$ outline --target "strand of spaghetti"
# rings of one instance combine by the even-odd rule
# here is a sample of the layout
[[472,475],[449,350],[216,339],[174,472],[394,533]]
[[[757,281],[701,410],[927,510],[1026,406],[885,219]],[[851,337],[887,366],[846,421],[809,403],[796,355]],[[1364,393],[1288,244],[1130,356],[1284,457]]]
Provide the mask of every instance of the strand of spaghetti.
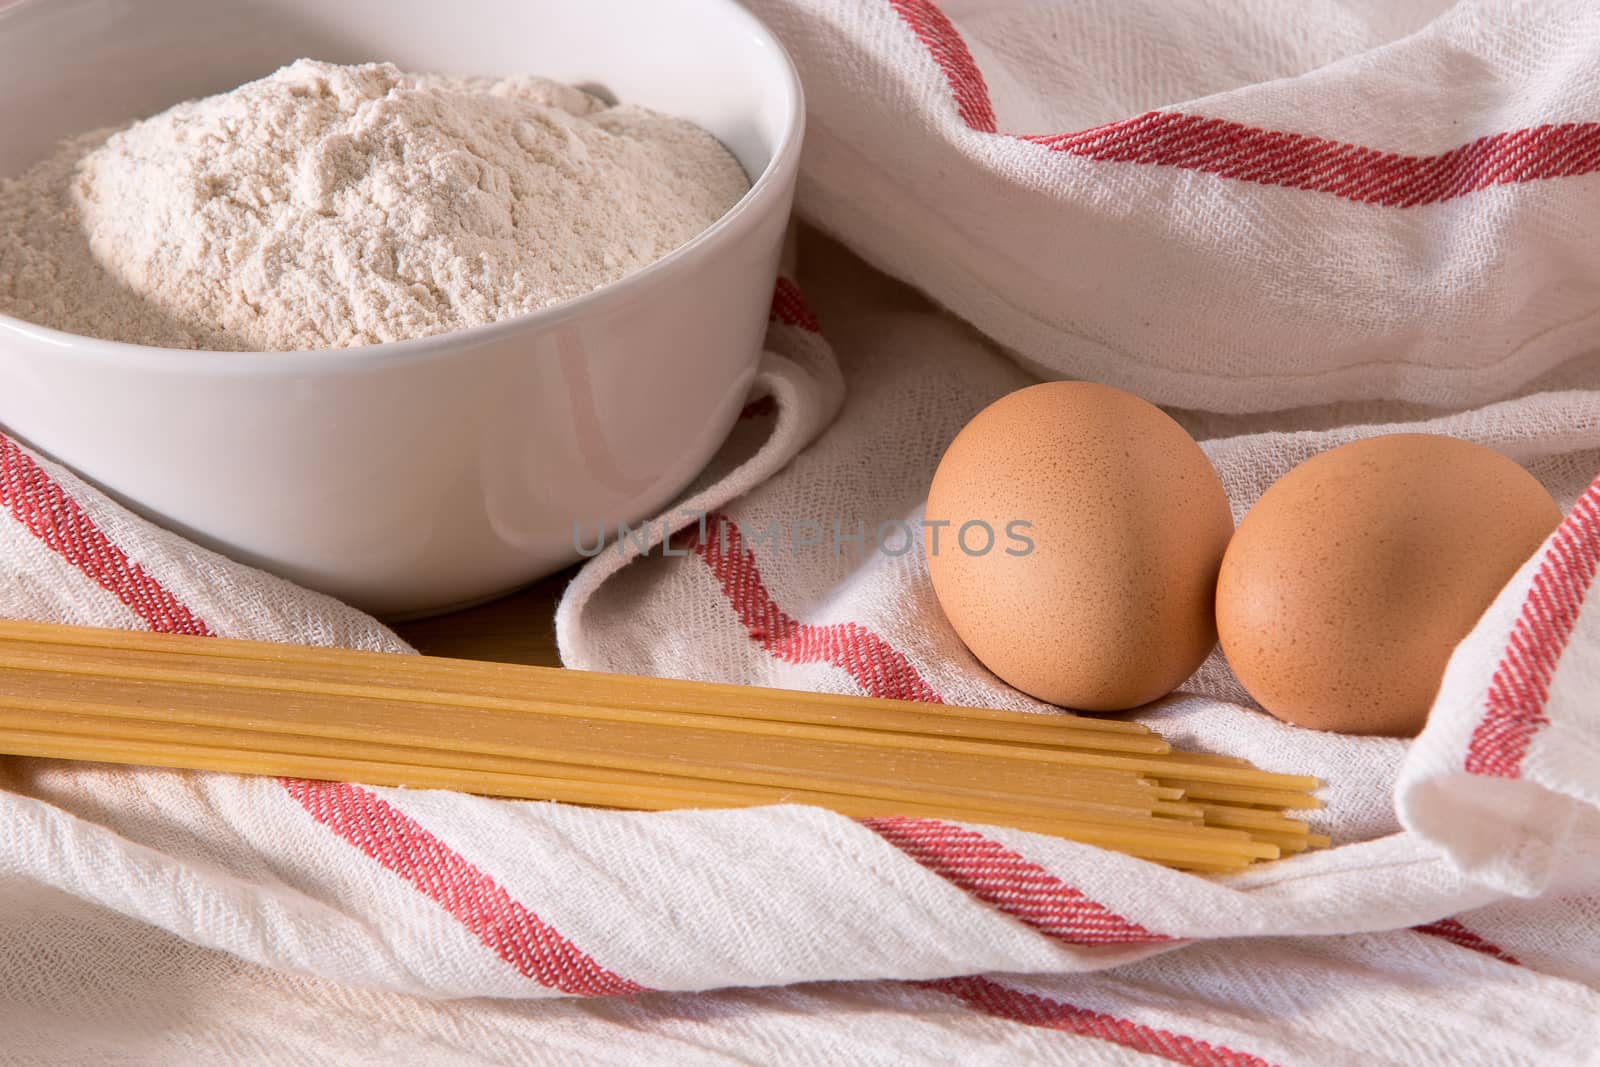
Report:
[[1305,792],[1290,790],[1266,789],[1179,777],[1173,777],[1163,774],[1156,778],[1161,785],[1181,790],[1186,800],[1192,801],[1221,802],[1236,805],[1278,809],[1316,810],[1322,807],[1320,800]]
[[[30,651],[25,644],[0,641],[0,662],[13,671],[31,670],[56,676],[73,676],[87,684],[113,680],[127,687],[136,681],[151,690],[188,685],[207,688],[208,694],[292,692],[301,703],[309,699],[345,701],[355,706],[380,703],[394,724],[420,721],[420,729],[432,730],[432,720],[453,706],[471,709],[481,732],[502,737],[527,730],[529,715],[541,713],[541,735],[580,739],[592,723],[604,721],[618,726],[607,740],[655,734],[671,742],[704,735],[705,740],[724,732],[757,736],[770,745],[787,742],[833,746],[834,751],[853,745],[929,753],[1170,776],[1264,788],[1308,790],[1320,784],[1313,777],[1277,774],[1229,764],[1185,761],[1183,755],[1164,752],[1113,754],[1075,749],[1070,736],[1055,744],[1015,743],[867,730],[853,727],[738,720],[704,714],[677,718],[615,708],[613,701],[558,705],[556,713],[526,704],[508,710],[492,700],[422,701],[427,694],[408,693],[407,699],[395,702],[381,685],[350,686],[272,677],[264,687],[252,676],[179,669],[171,666],[141,667],[106,658],[93,649],[77,649],[70,653]],[[369,674],[380,664],[366,662]],[[781,699],[785,694],[773,692],[764,695]]]
[[86,647],[104,655],[121,650],[206,661],[237,660],[254,664],[251,670],[269,678],[290,670],[288,677],[369,685],[377,664],[388,684],[435,693],[513,700],[537,699],[555,704],[603,703],[620,708],[702,712],[711,707],[721,716],[857,726],[890,731],[1058,743],[1064,732],[1155,736],[1145,725],[1121,720],[927,704],[912,705],[887,699],[546,668],[217,638],[197,639],[169,635],[0,620],[0,641],[19,649],[28,645]]
[[943,789],[952,785],[999,790],[1014,796],[1046,798],[1124,786],[1146,790],[1138,774],[1099,769],[1104,782],[1085,780],[1066,766],[1031,759],[1031,750],[975,745],[976,751],[930,752],[899,745],[900,735],[885,735],[881,746],[739,734],[676,726],[645,726],[562,717],[519,715],[511,719],[471,709],[355,699],[303,691],[286,700],[279,694],[10,669],[0,665],[0,689],[11,703],[26,700],[60,703],[104,715],[317,736],[335,746],[371,740],[548,761],[766,784],[869,784]]
[[[369,784],[471,790],[485,779],[484,773],[366,761],[335,755],[311,755],[253,751],[248,753],[193,744],[101,739],[0,727],[0,746],[14,754],[230,772],[364,782]],[[1196,836],[1194,832],[1148,831],[1058,820],[1012,819],[1019,829],[1048,834],[1178,866],[1242,866],[1252,860],[1278,858],[1277,846],[1253,841]],[[520,787],[538,790],[536,797],[561,802],[602,806],[641,807],[656,810],[683,807],[682,797],[557,778],[540,780],[523,779]],[[880,804],[839,796],[822,805],[845,815],[861,818],[885,814]],[[953,808],[924,812],[922,816],[962,822],[991,822],[982,812]],[[721,806],[744,806],[742,799]],[[720,798],[713,797],[707,806],[715,806]]]
[[1006,724],[987,734],[954,736],[873,729],[849,723],[819,724],[727,716],[710,710],[687,712],[616,706],[616,702],[580,702],[570,697],[560,702],[528,697],[516,699],[394,686],[386,681],[355,684],[341,680],[332,681],[289,671],[243,674],[228,671],[226,661],[119,653],[66,656],[42,646],[0,641],[0,662],[9,668],[117,679],[121,681],[209,685],[217,688],[293,694],[314,693],[331,697],[472,708],[479,711],[561,716],[649,725],[685,726],[739,733],[880,745],[888,734],[901,746],[929,751],[971,751],[968,745],[987,742],[1043,744],[1069,749],[1163,755],[1171,751],[1170,745],[1156,735],[1107,734],[1045,728],[1032,731]]
[[1310,832],[1309,825],[1302,820],[1285,817],[1269,810],[1236,807],[1208,803],[1195,805],[1201,810],[1208,824],[1267,830],[1284,833],[1305,835]]
[[[372,740],[332,746],[327,738],[291,732],[266,731],[153,719],[135,719],[99,714],[90,706],[0,696],[4,727],[117,740],[165,740],[179,745],[200,744],[246,752],[257,751],[318,755],[337,752],[368,761],[537,778],[565,777],[575,781],[631,786],[645,791],[674,790],[683,794],[688,807],[701,792],[741,796],[750,804],[781,802],[803,794],[829,794],[883,801],[887,805],[958,806],[997,815],[1060,816],[1113,825],[1142,826],[1172,817],[1162,802],[1109,791],[1095,799],[1013,797],[1004,793],[952,787],[932,790],[847,783],[824,791],[781,782],[761,784],[660,773],[637,772],[507,756],[486,755]],[[494,794],[492,779],[485,779],[485,786],[473,791]]]

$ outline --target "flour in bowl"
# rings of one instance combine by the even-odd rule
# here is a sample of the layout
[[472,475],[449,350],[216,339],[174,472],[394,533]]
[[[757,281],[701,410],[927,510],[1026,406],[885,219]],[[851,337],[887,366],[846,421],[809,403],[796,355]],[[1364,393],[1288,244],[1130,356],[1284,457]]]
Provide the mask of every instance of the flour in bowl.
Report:
[[342,66],[303,60],[228,93],[184,104],[120,130],[74,138],[22,176],[0,183],[0,312],[65,331],[132,343],[221,350],[342,348],[422,337],[494,322],[587,292],[653,262],[705,230],[737,202],[750,186],[741,166],[712,136],[689,122],[630,106],[611,106],[575,88],[532,77],[495,80],[407,74],[390,65]]

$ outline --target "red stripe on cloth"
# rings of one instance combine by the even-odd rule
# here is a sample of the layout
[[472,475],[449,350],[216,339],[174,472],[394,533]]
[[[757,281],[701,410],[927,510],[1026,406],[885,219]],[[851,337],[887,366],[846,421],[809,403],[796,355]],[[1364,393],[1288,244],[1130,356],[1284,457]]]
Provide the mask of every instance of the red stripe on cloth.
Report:
[[797,284],[781,275],[776,281],[769,319],[785,325],[793,326],[812,333],[820,333],[820,325]]
[[[1017,853],[973,831],[934,820],[902,818],[867,819],[862,822],[923,865],[978,898],[1053,937],[1075,944],[1153,943],[1170,940],[1112,912]],[[847,670],[868,695],[941,704],[943,700],[923,679],[906,657],[876,634],[855,623],[815,626],[799,622],[781,609],[764,584],[753,552],[745,547],[739,524],[724,514],[707,515],[704,537],[692,530],[685,543],[706,563],[751,638],[778,658],[797,663],[828,662]]]
[[1485,712],[1472,733],[1464,763],[1467,773],[1513,779],[1521,774],[1523,761],[1535,736],[1549,721],[1546,711],[1554,673],[1577,622],[1584,600],[1600,566],[1600,481],[1595,480],[1551,538],[1487,691]]
[[738,523],[722,513],[708,514],[701,530],[692,530],[685,542],[711,570],[727,600],[754,641],[777,658],[796,664],[826,662],[847,671],[869,696],[942,704],[942,698],[927,684],[907,658],[878,635],[854,622],[820,625],[803,624],[783,611],[771,596],[762,579],[754,554],[746,546]]
[[606,969],[513,898],[497,882],[448,847],[426,829],[371,792],[354,785],[286,779],[284,788],[314,819],[431,898],[524,976],[564,993],[582,996],[608,996],[641,992],[645,988]]
[[954,96],[960,116],[967,126],[981,132],[993,133],[997,131],[997,122],[987,85],[966,44],[953,24],[937,5],[929,0],[889,0],[890,4],[923,44],[943,73]]
[[1074,945],[1136,944],[1172,941],[1167,936],[1154,933],[1103,906],[1018,853],[977,832],[932,819],[900,817],[862,819],[862,823],[927,868],[976,897],[1049,936]]
[[210,637],[211,629],[105,535],[89,515],[38,464],[10,439],[0,434],[0,504],[37,539],[127,606],[154,631]]
[[[1175,112],[1153,111],[1127,119],[1072,133],[1012,136],[1054,151],[1093,160],[1194,170],[1233,180],[1323,193],[1366,204],[1402,208],[1442,202],[1498,185],[1580,175],[1600,171],[1600,122],[1575,122],[1543,125],[1490,134],[1445,152],[1426,155],[1403,154],[1298,133],[1264,129],[1227,120]],[[997,133],[994,109],[985,80],[954,25],[932,0],[887,0],[930,53],[951,88],[964,123],[978,132]]]
[[1366,204],[1403,208],[1446,201],[1493,186],[1591,173],[1600,168],[1600,122],[1565,123],[1492,134],[1438,155],[1407,155],[1295,133],[1261,129],[1221,119],[1171,112],[1150,112],[1133,118],[1075,133],[1020,138],[1053,151],[1098,161],[1149,165],[1201,171],[1223,178],[1323,193]]
[[1053,1029],[1115,1043],[1128,1048],[1192,1067],[1274,1067],[1268,1060],[1199,1039],[1020,991],[983,977],[962,977],[919,984],[959,999],[968,1006],[992,1016],[1030,1026]]
[[1509,964],[1521,966],[1518,959],[1455,919],[1444,919],[1425,925],[1414,927],[1413,931],[1443,939],[1456,945],[1491,957]]

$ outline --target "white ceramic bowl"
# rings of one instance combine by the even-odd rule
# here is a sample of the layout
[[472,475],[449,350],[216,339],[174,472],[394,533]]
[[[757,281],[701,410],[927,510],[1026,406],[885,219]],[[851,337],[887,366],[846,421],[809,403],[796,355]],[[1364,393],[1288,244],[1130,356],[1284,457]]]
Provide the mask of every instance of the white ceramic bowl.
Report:
[[158,112],[181,100],[230,89],[304,55],[336,62],[391,61],[409,70],[486,75],[532,74],[607,87],[620,99],[692,120],[719,137],[755,180],[754,189],[712,229],[652,266],[571,302],[491,326],[406,343],[307,353],[204,353],[114,344],[53,331],[0,315],[0,427],[86,476],[149,517],[227,554],[384,615],[420,614],[486,598],[542,576],[579,557],[573,532],[638,520],[667,505],[709,459],[734,423],[755,372],[794,186],[803,122],[799,81],[777,40],[730,0],[25,0],[0,12],[0,175],[15,175],[68,135]]

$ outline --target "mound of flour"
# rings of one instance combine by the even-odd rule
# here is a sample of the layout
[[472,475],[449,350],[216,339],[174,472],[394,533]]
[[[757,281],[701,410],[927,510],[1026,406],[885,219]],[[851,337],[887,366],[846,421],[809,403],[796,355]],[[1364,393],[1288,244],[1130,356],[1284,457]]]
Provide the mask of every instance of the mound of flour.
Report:
[[406,74],[390,65],[341,66],[303,60],[231,92],[184,104],[121,130],[75,138],[21,177],[0,183],[0,311],[36,323],[105,339],[185,348],[289,350],[344,347],[421,337],[496,321],[586,292],[656,260],[716,222],[750,187],[742,168],[713,137],[690,123],[629,106],[610,106],[579,90],[536,78],[489,80]]

